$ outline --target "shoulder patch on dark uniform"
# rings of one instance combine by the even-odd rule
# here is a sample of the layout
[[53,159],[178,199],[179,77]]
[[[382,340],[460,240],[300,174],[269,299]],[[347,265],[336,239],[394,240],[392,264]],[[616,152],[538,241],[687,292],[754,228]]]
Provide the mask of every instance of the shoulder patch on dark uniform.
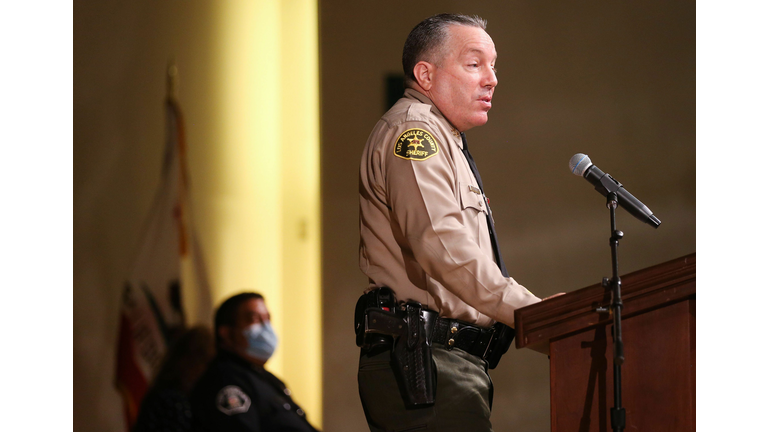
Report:
[[239,386],[229,385],[220,390],[216,397],[216,407],[222,412],[228,415],[243,413],[248,411],[251,401],[247,394],[245,394]]
[[437,141],[428,131],[417,128],[412,128],[403,132],[396,141],[394,145],[394,155],[401,158],[408,160],[420,161],[425,160],[433,156],[439,152]]

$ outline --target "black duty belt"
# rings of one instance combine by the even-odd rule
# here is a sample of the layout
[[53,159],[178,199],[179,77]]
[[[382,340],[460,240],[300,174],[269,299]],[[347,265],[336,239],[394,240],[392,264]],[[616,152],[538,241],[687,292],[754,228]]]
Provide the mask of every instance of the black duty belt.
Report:
[[454,319],[439,317],[437,312],[429,310],[422,310],[422,314],[425,324],[427,337],[432,346],[439,345],[443,345],[448,351],[457,348],[476,356],[485,359],[488,352],[488,348],[492,340],[495,330],[494,328],[484,328]]
[[[457,348],[486,360],[490,369],[495,369],[502,355],[506,353],[514,337],[514,330],[498,322],[491,328],[483,328],[460,320],[442,317],[436,312],[424,308],[416,301],[398,302],[392,290],[387,287],[380,287],[363,294],[358,301],[355,310],[355,322],[356,344],[362,348],[361,353],[377,349],[395,348],[392,352],[403,351],[403,355],[412,356],[417,346],[421,346],[418,351],[426,357],[430,357],[430,346],[444,346],[448,351]],[[431,360],[424,369],[431,364]]]

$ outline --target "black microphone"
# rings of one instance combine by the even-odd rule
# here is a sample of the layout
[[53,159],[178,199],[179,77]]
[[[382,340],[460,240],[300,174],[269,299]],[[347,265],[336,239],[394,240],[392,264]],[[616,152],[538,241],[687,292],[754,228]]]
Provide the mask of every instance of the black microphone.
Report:
[[597,191],[606,196],[611,192],[615,192],[617,195],[618,204],[639,220],[656,228],[660,225],[661,221],[654,215],[650,209],[626,190],[621,183],[602,171],[592,163],[589,157],[585,154],[577,153],[570,159],[569,166],[573,174],[582,176],[593,185]]

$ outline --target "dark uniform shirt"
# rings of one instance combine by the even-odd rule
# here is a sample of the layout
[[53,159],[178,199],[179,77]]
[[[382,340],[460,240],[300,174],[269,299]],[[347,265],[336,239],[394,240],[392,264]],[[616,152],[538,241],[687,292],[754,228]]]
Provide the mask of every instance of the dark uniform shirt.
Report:
[[143,399],[137,421],[131,432],[187,432],[191,431],[192,414],[190,404],[186,394],[181,390],[165,386],[155,386]]
[[268,432],[273,431],[317,431],[306,419],[305,412],[290,398],[290,390],[276,377],[261,367],[256,366],[233,354],[221,351],[198,382],[191,395],[191,402],[193,414],[193,430],[197,432],[230,431]]

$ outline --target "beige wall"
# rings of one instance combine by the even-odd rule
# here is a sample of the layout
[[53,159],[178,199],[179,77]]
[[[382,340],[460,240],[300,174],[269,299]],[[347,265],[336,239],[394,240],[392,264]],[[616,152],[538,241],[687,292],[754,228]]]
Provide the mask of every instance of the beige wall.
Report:
[[[619,226],[626,234],[620,249],[620,267],[624,274],[695,251],[695,3],[653,1],[633,3],[527,1],[523,2],[489,1],[473,7],[467,2],[407,1],[367,2],[320,1],[323,257],[324,429],[330,431],[364,431],[364,420],[356,389],[357,350],[352,335],[352,308],[366,281],[357,267],[357,169],[360,153],[372,126],[384,110],[384,73],[399,72],[401,47],[409,30],[422,18],[441,11],[477,13],[489,19],[489,31],[499,51],[499,85],[488,125],[467,133],[493,205],[504,257],[514,277],[541,296],[594,284],[609,273],[608,218],[603,199],[587,183],[567,172],[567,160],[576,152],[588,153],[600,168],[616,176],[663,220],[656,232],[620,211]],[[186,117],[193,196],[196,201],[226,187],[213,170],[221,155],[214,150],[221,137],[214,122],[220,112],[214,79],[218,56],[213,31],[215,2],[191,2],[179,0],[126,2],[79,0],[74,3],[74,428],[78,431],[121,431],[122,422],[119,398],[112,388],[119,291],[135,246],[135,239],[158,182],[162,150],[164,71],[170,52],[175,54],[181,75],[179,98]],[[492,373],[496,392],[493,418],[496,430],[548,431],[548,371],[546,358],[535,353],[512,351]],[[216,214],[199,213],[198,225],[213,224]],[[202,236],[203,247],[214,247],[213,239]]]
[[[488,124],[467,133],[492,204],[503,254],[513,277],[541,296],[582,288],[610,275],[609,218],[603,199],[587,182],[570,174],[566,165],[573,153],[588,153],[597,165],[620,180],[663,221],[656,231],[620,210],[617,225],[626,233],[618,254],[622,274],[695,252],[695,2],[647,2],[459,1],[428,1],[347,2],[326,0],[321,2],[322,126],[324,248],[323,253],[324,321],[325,429],[352,432],[366,429],[356,389],[357,351],[353,344],[352,309],[367,281],[357,267],[357,183],[359,157],[370,130],[384,109],[384,73],[399,73],[402,45],[410,29],[424,17],[440,12],[476,13],[486,18],[498,52],[499,82]],[[549,431],[548,364],[544,355],[512,350],[492,373],[495,386],[493,421],[495,430]]]

